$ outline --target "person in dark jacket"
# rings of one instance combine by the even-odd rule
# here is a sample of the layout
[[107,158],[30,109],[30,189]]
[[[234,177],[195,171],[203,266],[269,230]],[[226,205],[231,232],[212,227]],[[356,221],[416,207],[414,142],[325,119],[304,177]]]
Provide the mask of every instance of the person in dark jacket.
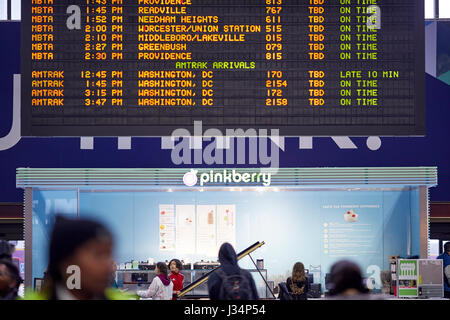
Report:
[[15,249],[14,245],[10,244],[9,242],[4,240],[0,240],[0,260],[7,260],[12,261],[12,256]]
[[294,264],[292,276],[287,279],[286,284],[288,290],[291,294],[294,300],[307,300],[307,293],[309,289],[309,285],[308,280],[305,274],[304,263],[298,262]]
[[247,300],[257,300],[259,299],[255,283],[253,278],[251,274],[246,270],[241,269],[238,265],[236,252],[230,243],[224,243],[220,248],[219,253],[219,257],[220,267],[214,272],[209,276],[208,282],[208,286],[209,298],[212,300],[223,300],[222,293],[222,288],[223,284],[222,277],[217,273],[221,270],[224,274],[228,275],[237,275],[242,274],[248,282],[250,289],[250,295],[251,297]]
[[19,271],[14,263],[8,260],[0,260],[0,300],[16,300],[18,297],[18,290],[20,285],[22,281]]

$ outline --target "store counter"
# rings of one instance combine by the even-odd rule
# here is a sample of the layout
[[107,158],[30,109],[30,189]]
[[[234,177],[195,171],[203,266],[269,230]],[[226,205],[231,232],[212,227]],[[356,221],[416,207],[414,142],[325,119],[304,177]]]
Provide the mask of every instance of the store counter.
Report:
[[[128,292],[134,292],[147,289],[156,275],[155,270],[117,270],[117,281],[119,288],[127,291]],[[270,292],[257,269],[247,269],[252,275],[255,281],[256,286],[260,298],[271,298]],[[184,276],[184,287],[197,280],[212,270],[208,269],[200,269],[196,270],[193,270],[182,270],[181,272]],[[201,285],[192,290],[185,295],[186,298],[199,298],[208,297],[207,281]],[[259,270],[266,280],[267,278],[267,269]]]

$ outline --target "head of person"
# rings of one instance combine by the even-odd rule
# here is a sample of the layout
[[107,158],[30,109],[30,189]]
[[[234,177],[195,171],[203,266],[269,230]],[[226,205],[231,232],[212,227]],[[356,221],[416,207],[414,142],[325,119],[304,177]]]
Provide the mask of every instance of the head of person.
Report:
[[174,273],[179,273],[182,268],[182,264],[180,260],[176,259],[172,259],[169,263],[169,267],[171,272]]
[[56,285],[64,286],[68,290],[67,284],[70,276],[73,280],[73,275],[79,270],[80,289],[72,289],[71,293],[75,295],[78,299],[91,299],[98,296],[103,296],[105,289],[109,286],[113,269],[113,237],[109,230],[104,226],[96,221],[85,219],[70,219],[57,215],[51,235],[49,250],[49,260],[48,273],[51,289]]
[[0,240],[0,260],[12,260],[12,256],[14,251],[15,250],[14,245],[10,244],[9,242],[4,240]]
[[164,278],[168,278],[168,268],[165,262],[159,262],[156,264],[155,271],[157,273],[155,274],[164,276]]
[[300,282],[305,280],[306,278],[304,264],[300,262],[298,262],[294,264],[292,272],[292,280],[295,282]]
[[0,298],[4,298],[7,296],[12,294],[12,298],[16,297],[20,285],[22,281],[19,271],[15,264],[8,260],[0,260]]
[[353,262],[345,260],[337,262],[331,267],[330,276],[330,286],[331,284],[330,293],[331,296],[338,295],[347,295],[367,293],[368,289],[364,286],[363,281],[361,270],[357,264]]
[[447,241],[444,245],[444,252],[450,255],[450,240],[448,243]]
[[235,251],[233,247],[230,243],[223,243],[220,248],[218,257],[221,267],[224,272],[229,274],[237,272],[239,272],[239,268],[237,260],[237,256]]

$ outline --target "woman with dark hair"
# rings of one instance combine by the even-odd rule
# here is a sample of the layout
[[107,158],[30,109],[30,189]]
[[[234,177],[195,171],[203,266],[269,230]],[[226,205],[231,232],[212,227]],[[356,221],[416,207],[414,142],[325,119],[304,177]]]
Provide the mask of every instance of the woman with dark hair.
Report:
[[179,272],[182,268],[182,264],[180,260],[176,259],[172,259],[169,263],[170,274],[169,275],[170,278],[173,283],[173,296],[172,300],[177,300],[177,296],[183,287],[184,275]]
[[330,274],[330,288],[329,293],[332,299],[367,300],[373,298],[368,294],[369,290],[364,285],[361,271],[359,267],[356,263],[345,260],[337,262],[331,267]]
[[137,291],[137,295],[144,298],[151,298],[154,300],[171,300],[173,292],[173,284],[168,275],[168,270],[167,265],[163,262],[158,262],[155,269],[156,275],[152,282],[147,290]]
[[304,266],[302,262],[298,262],[294,264],[292,276],[287,279],[286,284],[288,291],[292,295],[294,300],[307,300],[307,293],[309,289],[309,285],[308,280],[306,276]]
[[57,216],[54,225],[51,236],[49,250],[49,263],[43,289],[39,292],[27,292],[24,298],[32,300],[116,300],[129,299],[130,297],[110,288],[112,269],[113,238],[111,233],[101,224],[95,221],[84,219],[73,219]]

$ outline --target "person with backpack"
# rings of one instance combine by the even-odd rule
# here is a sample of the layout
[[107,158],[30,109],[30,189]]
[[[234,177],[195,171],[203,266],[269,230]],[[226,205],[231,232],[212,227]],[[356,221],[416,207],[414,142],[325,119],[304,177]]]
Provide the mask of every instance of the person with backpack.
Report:
[[251,274],[246,270],[241,269],[238,265],[236,252],[230,243],[225,243],[220,247],[219,256],[220,267],[215,270],[208,278],[208,286],[209,298],[212,300],[258,300],[259,298],[254,280]]
[[448,299],[450,299],[450,242],[446,242],[444,246],[444,251],[442,254],[437,257],[437,259],[442,259],[443,261],[444,277],[444,297]]

